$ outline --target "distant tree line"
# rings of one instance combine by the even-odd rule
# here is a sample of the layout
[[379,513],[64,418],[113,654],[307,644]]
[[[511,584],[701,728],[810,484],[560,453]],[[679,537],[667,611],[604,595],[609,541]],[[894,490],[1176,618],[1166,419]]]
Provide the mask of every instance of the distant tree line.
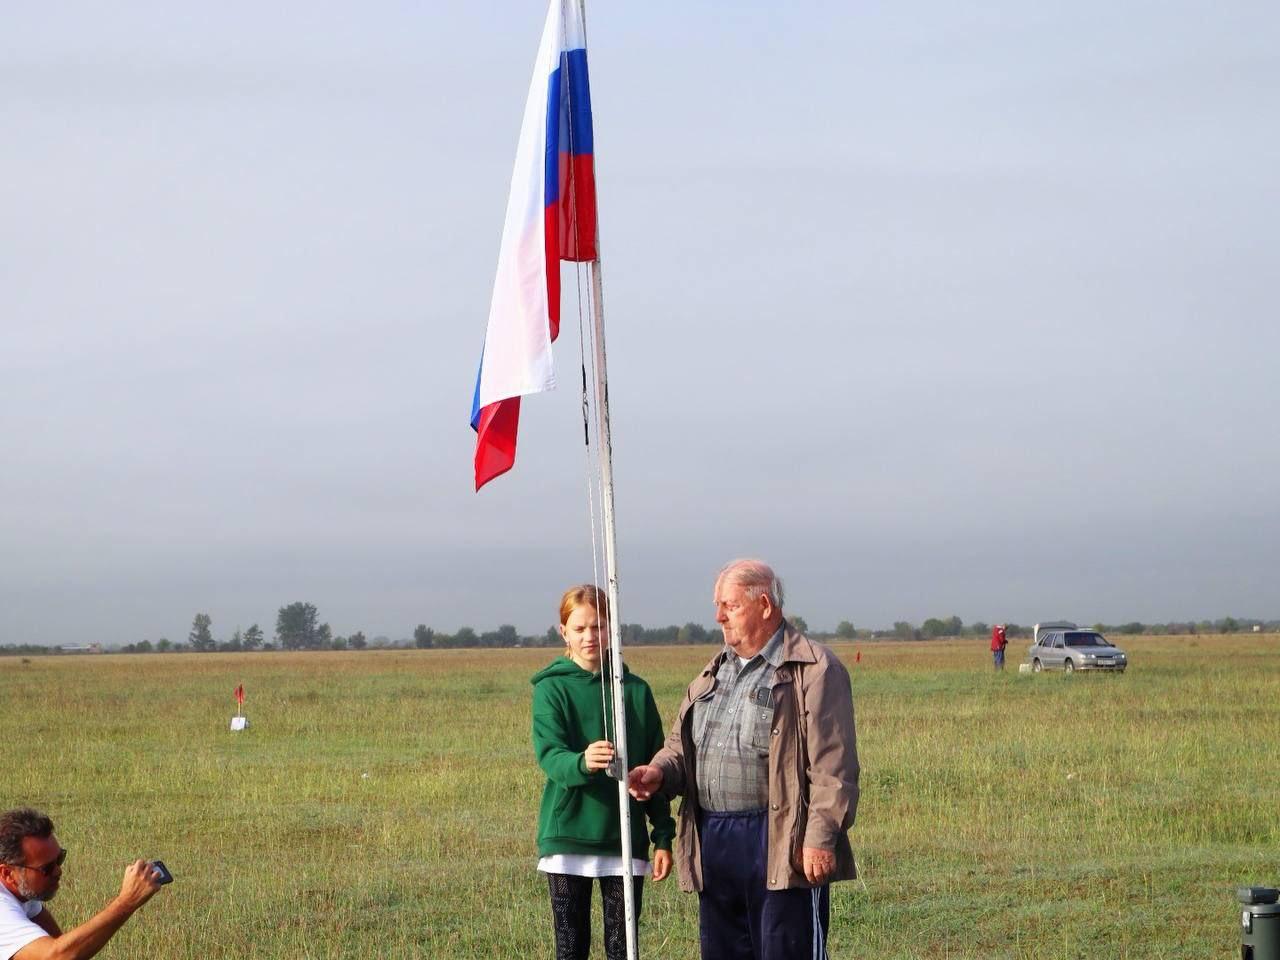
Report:
[[1258,626],[1261,632],[1280,632],[1280,620],[1262,620],[1247,618],[1226,617],[1217,620],[1185,621],[1174,621],[1148,624],[1136,621],[1117,625],[1093,624],[1093,628],[1101,632],[1128,635],[1175,635],[1230,634],[1240,632],[1251,632]]
[[[1216,620],[1188,621],[1174,621],[1159,623],[1146,623],[1135,621],[1119,624],[1081,624],[1082,628],[1095,630],[1107,634],[1132,635],[1172,635],[1227,634],[1252,631],[1256,625],[1263,632],[1280,632],[1280,620],[1264,620],[1245,618],[1226,617]],[[848,621],[842,621],[833,636],[841,638],[924,640],[972,636],[989,637],[993,625],[980,621],[965,625],[957,615],[946,618],[928,618],[919,626],[907,621],[896,621],[891,629],[855,630]],[[1006,635],[1011,638],[1021,637],[1031,638],[1034,626],[1005,622]]]
[[[118,652],[137,653],[231,652],[285,650],[353,650],[399,648],[438,649],[536,647],[556,648],[564,644],[554,624],[541,635],[522,635],[510,624],[482,633],[467,625],[450,634],[418,623],[411,636],[394,641],[384,635],[369,639],[360,629],[346,636],[335,635],[327,622],[320,622],[316,605],[297,601],[279,609],[273,638],[268,641],[257,622],[244,629],[238,625],[227,640],[215,640],[211,615],[202,612],[195,615],[186,641],[175,643],[163,637],[156,641],[144,640],[122,646]],[[992,625],[980,621],[965,625],[958,616],[926,619],[920,626],[900,620],[888,629],[859,629],[847,620],[840,621],[833,632],[811,631],[803,616],[788,614],[788,619],[800,630],[822,640],[890,639],[927,640],[948,637],[989,637]],[[1151,624],[1136,621],[1115,625],[1097,623],[1090,627],[1101,632],[1122,635],[1171,635],[1226,634],[1252,631],[1255,626],[1266,632],[1280,632],[1280,621],[1227,617],[1216,620],[1178,621]],[[621,631],[624,647],[659,645],[704,645],[721,643],[721,629],[690,622],[683,625],[648,628],[640,624],[622,624]],[[87,647],[49,647],[32,644],[0,645],[0,656],[33,656],[87,652]],[[1006,633],[1011,638],[1032,636],[1031,627],[1006,622]]]
[[[480,632],[470,626],[462,626],[453,634],[418,623],[411,636],[394,641],[384,635],[368,639],[362,630],[346,636],[335,635],[328,623],[320,622],[316,605],[305,602],[295,602],[278,610],[274,638],[267,642],[259,625],[253,624],[246,630],[237,627],[229,640],[218,641],[213,637],[211,617],[205,613],[196,613],[186,643],[175,644],[164,638],[154,644],[147,640],[123,646],[120,652],[133,653],[168,652],[232,652],[262,650],[351,650],[401,648],[436,649],[536,647],[559,647],[564,643],[554,625],[539,635],[522,635],[513,624],[502,625],[495,630]],[[695,645],[720,642],[720,628],[688,623],[683,626],[673,626],[652,629],[636,624],[622,624],[623,646],[684,644]],[[807,628],[802,617],[791,617],[803,629]]]

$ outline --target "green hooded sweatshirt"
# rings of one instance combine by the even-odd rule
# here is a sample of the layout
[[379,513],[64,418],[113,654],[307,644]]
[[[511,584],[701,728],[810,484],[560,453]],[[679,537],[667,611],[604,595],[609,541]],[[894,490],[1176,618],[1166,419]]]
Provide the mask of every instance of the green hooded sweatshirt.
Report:
[[[621,855],[618,784],[603,771],[587,773],[583,755],[588,744],[605,738],[600,673],[589,673],[564,655],[533,676],[532,738],[536,759],[547,777],[542,796],[537,840],[540,857],[557,854]],[[623,694],[626,712],[629,765],[646,764],[664,744],[664,732],[650,686],[624,666]],[[667,798],[654,797],[644,803],[630,800],[633,857],[648,860],[649,840],[646,836],[645,817],[652,826],[651,840],[655,848],[671,851],[675,828]],[[607,699],[610,719],[613,707],[611,696]]]

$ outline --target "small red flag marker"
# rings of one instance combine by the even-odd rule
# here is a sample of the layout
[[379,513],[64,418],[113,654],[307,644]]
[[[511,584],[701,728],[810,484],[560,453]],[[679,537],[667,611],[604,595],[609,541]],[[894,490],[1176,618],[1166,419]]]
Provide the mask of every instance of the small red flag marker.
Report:
[[246,729],[248,725],[248,720],[243,714],[244,697],[245,697],[243,684],[238,684],[233,692],[237,703],[237,712],[236,716],[232,718],[230,728],[233,731],[242,731]]

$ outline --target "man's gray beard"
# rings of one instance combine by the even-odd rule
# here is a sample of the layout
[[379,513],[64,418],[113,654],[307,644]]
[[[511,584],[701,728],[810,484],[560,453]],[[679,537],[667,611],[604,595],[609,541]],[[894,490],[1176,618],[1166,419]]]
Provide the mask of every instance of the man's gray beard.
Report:
[[47,902],[53,899],[56,895],[56,889],[42,897],[37,895],[27,883],[24,871],[17,883],[18,893],[19,899],[24,902],[39,899],[43,902]]

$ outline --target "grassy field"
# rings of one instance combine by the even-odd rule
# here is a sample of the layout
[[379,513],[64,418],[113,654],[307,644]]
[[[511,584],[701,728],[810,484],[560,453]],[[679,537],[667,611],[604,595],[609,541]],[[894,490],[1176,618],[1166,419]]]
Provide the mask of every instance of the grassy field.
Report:
[[[179,878],[136,916],[102,955],[116,958],[551,957],[549,913],[533,847],[540,779],[528,742],[529,677],[552,651],[514,650],[33,658],[0,660],[0,724],[4,727],[2,807],[28,802],[50,811],[70,855],[55,912],[66,928],[82,921],[116,892],[123,862],[135,856],[162,857]],[[865,880],[833,888],[831,954],[843,958],[1223,958],[1239,956],[1235,885],[1280,882],[1280,637],[1125,638],[1133,666],[1124,676],[993,675],[984,641],[869,644],[837,648],[854,673],[864,795],[852,839]],[[696,958],[696,899],[669,882],[646,888],[641,951],[649,957]],[[650,682],[666,719],[711,648],[629,650],[628,663]],[[249,732],[228,733],[234,685],[246,685]]]

